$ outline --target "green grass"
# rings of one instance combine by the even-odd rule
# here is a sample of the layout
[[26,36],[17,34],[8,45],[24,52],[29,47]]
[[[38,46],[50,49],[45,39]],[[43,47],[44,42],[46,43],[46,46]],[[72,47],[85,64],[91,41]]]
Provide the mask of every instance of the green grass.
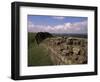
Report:
[[41,46],[36,43],[35,37],[36,33],[28,33],[28,66],[46,66],[44,65],[48,66],[46,65],[52,65],[53,64],[49,56],[49,54],[45,47]]

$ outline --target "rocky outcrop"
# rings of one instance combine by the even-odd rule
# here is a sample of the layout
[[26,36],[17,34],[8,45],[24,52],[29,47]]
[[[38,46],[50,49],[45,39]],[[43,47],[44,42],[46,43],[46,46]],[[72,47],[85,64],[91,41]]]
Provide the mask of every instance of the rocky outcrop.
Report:
[[71,64],[86,64],[87,62],[87,58],[88,60],[87,55],[88,55],[87,50],[87,39],[83,38],[68,37],[54,37],[50,38],[47,38],[44,43],[45,43],[46,47],[46,49],[47,47],[50,54],[50,56],[54,64],[60,65]]

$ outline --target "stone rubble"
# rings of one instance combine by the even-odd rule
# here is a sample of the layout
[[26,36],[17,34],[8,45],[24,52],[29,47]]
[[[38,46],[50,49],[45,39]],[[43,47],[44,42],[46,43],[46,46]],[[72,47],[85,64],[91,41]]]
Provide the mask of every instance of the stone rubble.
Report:
[[49,52],[50,52],[50,56],[54,64],[58,65],[73,64],[85,64],[89,63],[87,61],[88,58],[87,57],[88,54],[87,51],[87,39],[83,38],[69,37],[50,37],[52,38],[48,38],[44,40],[45,43],[47,47]]

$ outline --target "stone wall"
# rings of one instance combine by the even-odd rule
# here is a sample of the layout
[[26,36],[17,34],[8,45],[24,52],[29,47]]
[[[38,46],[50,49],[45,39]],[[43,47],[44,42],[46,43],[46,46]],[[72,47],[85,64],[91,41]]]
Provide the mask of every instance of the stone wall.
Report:
[[63,65],[68,64],[86,64],[87,62],[87,54],[88,56],[87,51],[87,39],[82,38],[68,37],[70,38],[62,37],[58,37],[54,38],[56,37],[52,38],[54,37],[46,39],[46,45],[50,54],[51,60],[52,60],[54,64],[58,65],[62,65],[65,64]]

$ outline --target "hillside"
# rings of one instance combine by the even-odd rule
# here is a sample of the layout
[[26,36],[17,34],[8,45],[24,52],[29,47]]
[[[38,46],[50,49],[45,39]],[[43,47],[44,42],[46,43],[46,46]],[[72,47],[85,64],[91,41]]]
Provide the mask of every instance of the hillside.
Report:
[[[58,36],[48,34],[47,32],[45,36],[45,33],[42,33],[39,35],[39,38],[38,36],[36,40],[36,38],[37,34],[35,33],[29,33],[29,37],[28,41],[29,39],[28,43],[29,41],[28,54],[28,66],[38,66],[53,65],[62,65],[77,64],[85,64],[89,63],[87,61],[87,38],[71,37],[66,36],[64,35],[65,36],[60,36],[56,35]],[[37,39],[38,39],[39,43],[38,45]],[[43,36],[41,35],[43,34]]]
[[28,66],[40,66],[49,65],[53,65],[53,64],[48,54],[48,50],[47,52],[46,48],[44,48],[44,47],[37,44],[35,37],[36,33],[28,33]]

